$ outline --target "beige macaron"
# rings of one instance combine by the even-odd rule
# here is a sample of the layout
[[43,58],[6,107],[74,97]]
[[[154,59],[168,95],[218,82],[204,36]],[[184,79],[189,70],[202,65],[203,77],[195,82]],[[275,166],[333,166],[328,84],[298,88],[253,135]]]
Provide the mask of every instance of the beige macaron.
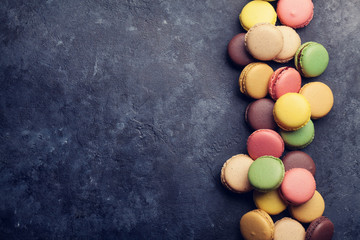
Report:
[[293,28],[286,26],[275,26],[279,29],[283,36],[283,47],[279,54],[278,54],[274,60],[274,61],[278,62],[283,63],[290,61],[294,56],[301,44],[301,39],[299,35]]
[[305,233],[306,235],[305,229],[302,225],[302,224],[291,218],[285,217],[275,222],[274,239],[275,240],[290,240],[288,239],[295,240],[304,240],[305,238]]
[[225,162],[221,170],[221,181],[224,186],[230,190],[237,193],[243,193],[248,192],[253,189],[248,179],[248,171],[250,166],[254,161],[248,155],[244,154],[239,154],[232,157]]
[[259,60],[266,61],[272,60],[276,58],[283,48],[283,43],[284,41],[282,32],[275,26],[269,23],[260,23],[255,25],[246,33],[245,38],[245,44],[246,48],[251,55],[255,58]]

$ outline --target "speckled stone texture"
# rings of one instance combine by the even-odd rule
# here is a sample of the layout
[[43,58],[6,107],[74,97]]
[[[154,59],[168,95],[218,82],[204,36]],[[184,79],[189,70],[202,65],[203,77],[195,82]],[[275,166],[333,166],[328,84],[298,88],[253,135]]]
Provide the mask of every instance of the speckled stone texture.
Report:
[[[244,120],[244,110],[251,100],[241,95],[237,81],[241,69],[232,65],[226,53],[226,45],[234,35],[242,31],[237,16],[247,1],[223,0],[192,1],[158,0],[50,0],[44,1],[1,0],[0,8],[0,239],[242,239],[239,229],[241,215],[255,208],[251,194],[239,195],[228,192],[220,183],[220,170],[223,163],[233,155],[246,152],[246,139],[251,132]],[[358,239],[360,232],[360,168],[359,164],[360,120],[360,37],[360,6],[358,1],[315,0],[315,16],[309,26],[298,31],[303,41],[318,41],[329,50],[330,62],[325,74],[303,82],[317,80],[328,84],[334,92],[335,104],[329,115],[315,122],[316,134],[314,142],[304,150],[315,160],[317,188],[326,201],[325,215],[333,221],[335,226],[334,239]],[[273,69],[284,65],[271,63]],[[289,214],[284,213],[273,220]]]

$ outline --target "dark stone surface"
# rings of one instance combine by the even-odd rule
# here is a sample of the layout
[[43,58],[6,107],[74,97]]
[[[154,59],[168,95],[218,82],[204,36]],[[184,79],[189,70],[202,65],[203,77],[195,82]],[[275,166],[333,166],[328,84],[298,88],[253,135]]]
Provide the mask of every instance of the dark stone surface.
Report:
[[[233,155],[246,152],[245,143],[250,130],[244,121],[244,111],[250,100],[240,94],[237,81],[241,69],[233,66],[228,59],[226,52],[227,43],[236,34],[243,31],[238,21],[238,14],[247,1],[208,0],[204,1],[114,0],[49,0],[45,1],[1,0],[0,9],[0,239],[241,239],[238,223],[241,216],[254,208],[251,194],[239,195],[230,193],[220,184],[219,175],[222,164]],[[315,122],[316,133],[315,140],[305,150],[315,160],[317,188],[326,201],[325,215],[333,221],[335,226],[334,239],[357,239],[360,234],[360,180],[359,176],[360,82],[359,54],[360,6],[357,0],[340,1],[330,0],[315,0],[315,17],[310,25],[298,31],[303,42],[312,40],[322,43],[329,50],[330,62],[326,73],[315,79],[328,84],[334,92],[335,104],[329,115]],[[284,65],[269,63],[276,68]],[[273,219],[289,215],[285,213]]]

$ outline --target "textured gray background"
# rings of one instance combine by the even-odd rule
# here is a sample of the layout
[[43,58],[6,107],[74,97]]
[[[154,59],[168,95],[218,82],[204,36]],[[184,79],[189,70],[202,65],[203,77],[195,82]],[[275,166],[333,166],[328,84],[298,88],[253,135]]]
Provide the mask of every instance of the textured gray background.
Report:
[[[234,67],[227,57],[226,47],[230,39],[242,30],[237,17],[247,0],[166,1],[154,0],[49,0],[45,1],[1,0],[0,10],[0,239],[241,239],[238,223],[243,214],[255,208],[251,194],[237,195],[225,190],[219,182],[220,167],[230,156],[246,152],[246,139],[251,132],[244,122],[243,113],[250,100],[240,94],[237,81],[241,68]],[[330,55],[330,63],[325,73],[318,78],[304,81],[322,81],[332,88],[336,102],[329,115],[315,122],[316,134],[314,142],[304,150],[315,159],[317,187],[327,203],[325,213],[335,224],[335,239],[358,239],[360,234],[360,184],[359,173],[360,85],[359,54],[360,6],[358,0],[315,0],[315,17],[310,25],[298,31],[303,42],[312,40],[324,44]],[[270,63],[274,69],[283,65]],[[289,215],[285,212],[273,220]]]

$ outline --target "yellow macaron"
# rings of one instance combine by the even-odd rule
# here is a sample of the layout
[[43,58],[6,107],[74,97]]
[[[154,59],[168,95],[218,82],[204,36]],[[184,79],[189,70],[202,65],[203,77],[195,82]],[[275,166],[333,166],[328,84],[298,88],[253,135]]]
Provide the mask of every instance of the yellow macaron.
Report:
[[310,119],[311,113],[311,108],[309,103],[307,99],[302,95],[298,93],[286,93],[279,98],[275,103],[273,110],[274,119],[280,128],[286,131],[294,131],[301,128],[307,124]]
[[240,91],[244,94],[252,98],[256,99],[260,99],[265,97],[268,93],[268,83],[273,72],[273,69],[269,65],[259,62],[251,63],[246,66],[241,73],[239,77],[239,81]]
[[327,85],[321,82],[312,82],[304,85],[301,89],[299,93],[303,95],[308,101],[310,103],[311,109],[311,118],[313,119],[317,119],[321,118],[325,116],[329,113],[332,108],[334,103],[334,99],[332,91]]
[[260,192],[255,190],[253,193],[253,197],[256,207],[265,211],[269,214],[272,215],[276,215],[282,212],[286,209],[287,205],[281,198],[279,194],[277,189],[269,192]]
[[303,204],[298,206],[290,206],[289,210],[292,216],[299,221],[303,223],[309,223],[311,222],[322,215],[325,209],[325,202],[323,198],[319,192],[317,191],[316,190],[313,196],[310,200]]
[[247,240],[272,240],[274,236],[274,223],[272,219],[269,214],[264,211],[260,209],[255,209],[243,215],[240,221],[240,230],[243,237]]
[[240,22],[243,28],[247,31],[256,24],[259,23],[270,23],[274,25],[275,25],[277,19],[277,15],[275,10],[273,6],[268,2],[264,1],[251,1],[245,5],[240,14],[239,17]]

